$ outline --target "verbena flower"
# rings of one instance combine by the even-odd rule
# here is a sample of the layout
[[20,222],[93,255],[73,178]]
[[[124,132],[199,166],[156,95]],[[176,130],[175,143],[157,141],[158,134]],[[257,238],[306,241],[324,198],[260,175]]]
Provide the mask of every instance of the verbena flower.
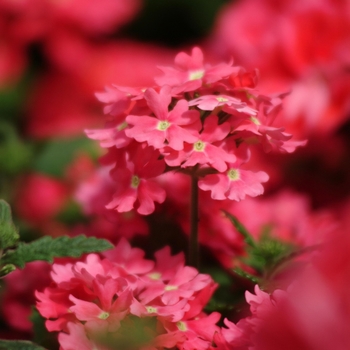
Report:
[[220,329],[215,325],[221,316],[216,312],[208,316],[203,313],[203,308],[213,293],[217,286],[209,275],[199,273],[195,268],[184,266],[184,255],[180,254],[172,256],[167,246],[156,253],[156,262],[144,259],[144,252],[138,248],[132,248],[126,240],[122,239],[113,251],[106,252],[104,258],[90,253],[83,262],[69,263],[64,265],[54,264],[51,273],[53,284],[42,292],[36,292],[38,310],[46,320],[46,326],[49,331],[59,331],[58,339],[62,350],[69,349],[80,342],[82,348],[109,349],[108,345],[141,349],[160,349],[174,346],[185,349],[209,349],[215,333]]
[[257,72],[248,73],[241,67],[233,66],[232,62],[213,65],[206,64],[201,50],[195,46],[190,55],[181,51],[175,58],[175,67],[159,67],[163,74],[155,79],[156,84],[150,87],[134,88],[115,86],[106,88],[106,92],[96,94],[100,101],[106,104],[104,111],[109,115],[105,129],[85,131],[90,138],[100,141],[102,147],[107,148],[108,163],[114,165],[111,175],[116,184],[116,190],[106,208],[124,212],[136,209],[138,213],[145,215],[152,213],[155,208],[154,202],[163,203],[167,194],[161,187],[160,175],[171,170],[184,173],[198,178],[200,190],[211,190],[212,198],[218,200],[229,199],[239,201],[248,196],[256,196],[263,193],[262,183],[268,181],[268,175],[262,171],[255,172],[249,171],[249,157],[243,161],[239,159],[241,153],[255,146],[260,146],[264,151],[291,152],[306,142],[290,141],[292,135],[285,132],[283,127],[273,125],[281,107],[283,94],[270,97],[259,94],[256,88]]

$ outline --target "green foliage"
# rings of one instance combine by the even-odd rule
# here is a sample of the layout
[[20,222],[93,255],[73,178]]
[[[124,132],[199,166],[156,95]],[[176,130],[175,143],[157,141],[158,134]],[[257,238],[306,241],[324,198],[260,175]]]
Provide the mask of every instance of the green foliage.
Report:
[[211,313],[209,312],[217,311],[224,315],[228,313],[232,313],[232,310],[237,308],[242,298],[242,294],[241,290],[234,289],[237,287],[236,279],[234,275],[230,274],[219,266],[204,268],[202,272],[209,274],[218,285],[218,286],[213,296],[205,308],[206,312]]
[[20,268],[24,267],[26,263],[37,260],[44,260],[52,263],[54,257],[78,257],[85,253],[98,252],[113,248],[113,245],[106,240],[93,237],[87,237],[82,235],[72,238],[65,236],[54,238],[46,236],[29,243],[19,243],[17,249],[9,250],[4,254],[1,262],[8,264],[8,263],[13,264]]
[[62,177],[68,165],[72,163],[77,154],[77,149],[80,152],[85,152],[93,158],[98,158],[98,153],[96,145],[90,140],[85,137],[77,138],[68,139],[66,138],[50,140],[43,148],[36,159],[33,166],[35,171],[56,177]]
[[54,332],[50,332],[46,329],[45,324],[46,319],[42,317],[39,313],[36,308],[32,307],[32,313],[30,317],[30,321],[32,322],[33,326],[33,336],[32,340],[36,343],[48,349],[52,350],[56,350],[59,346],[57,340],[57,336]]
[[238,220],[236,217],[224,210],[223,212],[229,219],[239,233],[243,236],[245,241],[249,246],[254,247],[256,246],[256,243],[253,237],[247,230]]
[[111,332],[107,333],[95,334],[93,340],[99,346],[113,350],[133,350],[143,348],[152,343],[157,333],[157,319],[154,317],[149,317],[141,318],[134,316],[129,316],[129,317],[121,321],[120,327],[117,332]]
[[234,272],[241,277],[245,278],[251,281],[255,284],[259,284],[261,279],[247,272],[242,269],[237,267],[238,268],[234,268]]
[[7,264],[3,266],[0,269],[0,278],[1,278],[12,272],[16,270],[16,266],[12,264]]
[[34,343],[27,341],[16,341],[4,340],[0,340],[0,350],[44,350],[46,349]]
[[12,175],[16,174],[24,170],[29,167],[31,161],[33,156],[33,149],[32,145],[27,142],[21,140],[14,127],[10,124],[1,120],[0,125],[0,166],[3,174]]
[[17,244],[19,237],[17,230],[12,221],[11,209],[9,205],[4,200],[0,200],[0,250],[4,250]]
[[249,273],[240,267],[235,268],[234,271],[236,274],[253,282],[261,284],[270,278],[281,265],[298,254],[297,248],[293,245],[275,238],[271,236],[269,227],[265,227],[258,240],[256,240],[240,222],[238,219],[228,212],[224,211],[225,214],[230,220],[238,232],[243,236],[246,243],[246,256],[241,258],[243,264],[252,268],[256,271],[256,275]]

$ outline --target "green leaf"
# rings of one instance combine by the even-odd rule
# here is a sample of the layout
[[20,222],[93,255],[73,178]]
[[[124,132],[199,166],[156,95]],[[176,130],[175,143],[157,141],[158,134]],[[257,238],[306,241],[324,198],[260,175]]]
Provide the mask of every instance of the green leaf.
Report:
[[30,166],[33,155],[33,148],[32,144],[28,142],[24,142],[19,136],[17,130],[10,124],[1,120],[0,125],[0,165],[2,172],[8,175],[14,175],[24,171],[24,170]]
[[34,343],[27,341],[16,341],[4,340],[0,340],[0,350],[44,350],[46,349]]
[[237,218],[225,210],[223,210],[223,213],[226,215],[237,230],[244,238],[245,241],[249,246],[254,247],[256,246],[256,243],[253,237],[247,230],[239,221]]
[[98,149],[95,143],[86,137],[79,137],[70,139],[64,138],[51,140],[46,144],[34,163],[34,170],[49,175],[56,177],[62,177],[68,165],[71,164],[74,159],[80,152],[84,152],[88,154],[93,158],[98,158]]
[[16,270],[16,269],[15,265],[11,264],[6,264],[6,265],[1,267],[0,270],[0,278],[2,278],[15,270]]
[[45,326],[46,319],[39,314],[38,310],[34,307],[32,307],[32,313],[30,317],[30,321],[32,322],[33,328],[33,333],[32,341],[43,346],[48,349],[53,350],[55,350],[59,348],[59,346],[57,340],[57,334],[48,331]]
[[8,203],[4,200],[0,200],[0,249],[3,250],[13,246],[17,243],[19,239],[19,235],[15,226],[12,220],[11,209]]
[[260,284],[260,282],[261,282],[259,278],[253,275],[248,273],[242,269],[237,267],[238,268],[234,268],[233,270],[236,274],[253,282],[253,283]]
[[113,245],[106,240],[93,237],[87,237],[82,235],[72,238],[65,236],[54,238],[46,236],[29,243],[20,243],[17,249],[7,251],[4,255],[2,261],[4,263],[10,263],[22,268],[24,267],[26,263],[37,260],[42,260],[52,262],[54,257],[78,257],[86,253],[98,252],[113,248]]

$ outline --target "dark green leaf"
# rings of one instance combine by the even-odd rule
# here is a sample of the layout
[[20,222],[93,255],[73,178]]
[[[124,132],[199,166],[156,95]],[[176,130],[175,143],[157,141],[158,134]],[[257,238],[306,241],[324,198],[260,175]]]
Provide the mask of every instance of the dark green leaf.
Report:
[[225,215],[226,215],[237,230],[244,238],[245,241],[249,246],[254,247],[256,246],[256,243],[253,237],[247,230],[238,220],[237,218],[228,212],[224,210],[223,211]]
[[32,145],[28,142],[24,142],[20,138],[17,131],[12,125],[6,122],[0,122],[0,166],[2,172],[8,175],[13,175],[17,174],[25,169],[29,167],[33,154],[33,149]]
[[27,341],[16,341],[4,340],[0,340],[0,350],[44,350],[46,349],[34,343]]
[[58,342],[57,339],[57,334],[50,332],[46,329],[45,324],[46,319],[40,315],[37,309],[33,307],[32,309],[32,313],[30,317],[30,321],[32,322],[33,326],[33,335],[32,340],[36,343],[41,345],[48,349],[53,350],[55,350],[59,348]]
[[15,265],[11,264],[8,264],[0,268],[0,278],[1,278],[7,275],[15,270],[16,270],[16,269]]
[[98,154],[96,143],[93,142],[86,137],[79,137],[81,138],[65,139],[58,139],[50,140],[39,155],[34,164],[34,169],[39,172],[56,177],[62,177],[67,167],[82,150],[90,155],[91,157],[96,158]]
[[260,284],[260,279],[257,277],[253,275],[248,273],[242,269],[238,268],[234,268],[233,271],[238,275],[244,278],[248,279],[254,283]]
[[23,269],[26,263],[37,260],[44,260],[52,263],[54,257],[78,257],[86,253],[98,252],[113,248],[113,245],[106,240],[93,237],[87,237],[82,235],[72,238],[65,236],[54,238],[46,236],[29,243],[20,243],[17,249],[7,251],[2,260],[3,263],[11,263]]
[[19,239],[19,235],[15,226],[12,221],[11,209],[8,203],[4,200],[0,200],[0,249],[4,250],[15,245]]

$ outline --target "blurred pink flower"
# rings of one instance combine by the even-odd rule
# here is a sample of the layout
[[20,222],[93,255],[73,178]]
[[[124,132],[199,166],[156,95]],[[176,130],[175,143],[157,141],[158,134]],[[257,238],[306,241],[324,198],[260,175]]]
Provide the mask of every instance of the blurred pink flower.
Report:
[[14,330],[26,332],[29,335],[32,331],[33,324],[30,320],[30,316],[32,312],[32,306],[35,302],[34,290],[41,290],[49,285],[50,281],[50,265],[46,262],[40,261],[36,261],[27,264],[23,270],[18,269],[6,276],[4,279],[6,287],[3,291],[1,299],[1,304],[2,314],[5,320]]
[[[42,292],[35,293],[38,299],[37,308],[46,319],[46,327],[51,331],[59,331],[58,339],[62,349],[71,349],[72,344],[80,340],[84,346],[98,346],[104,336],[118,344],[118,340],[132,342],[136,328],[143,323],[149,328],[147,337],[135,340],[142,342],[137,348],[158,349],[169,345],[189,349],[190,344],[201,344],[201,349],[208,349],[218,328],[215,324],[220,316],[217,312],[207,316],[201,311],[217,286],[209,275],[201,274],[194,268],[184,266],[183,255],[171,256],[168,247],[157,252],[157,264],[143,258],[144,252],[140,249],[131,247],[127,241],[122,239],[115,249],[104,253],[107,258],[100,258],[95,254],[89,254],[83,262],[71,263],[63,265],[54,264],[52,274],[53,284]],[[171,288],[165,288],[160,292],[156,287],[159,283],[158,277],[163,269],[164,273],[161,277]],[[171,261],[165,269],[159,265],[166,256]],[[174,270],[178,265],[183,266],[178,270]]]
[[208,49],[218,53],[224,58],[232,55],[240,63],[251,69],[258,67],[261,72],[261,91],[270,93],[272,91],[292,91],[286,98],[285,110],[280,117],[295,135],[305,136],[317,133],[329,133],[337,127],[346,119],[350,109],[350,98],[342,92],[348,89],[350,79],[348,69],[350,58],[350,43],[348,33],[350,26],[349,5],[347,1],[320,0],[292,1],[277,2],[272,0],[257,1],[250,0],[232,2],[226,5],[219,14],[214,32],[210,41]]
[[38,224],[43,223],[44,221],[52,219],[64,206],[68,198],[68,189],[65,183],[52,177],[37,173],[33,173],[22,179],[22,184],[17,188],[15,210],[17,215],[31,223]]

